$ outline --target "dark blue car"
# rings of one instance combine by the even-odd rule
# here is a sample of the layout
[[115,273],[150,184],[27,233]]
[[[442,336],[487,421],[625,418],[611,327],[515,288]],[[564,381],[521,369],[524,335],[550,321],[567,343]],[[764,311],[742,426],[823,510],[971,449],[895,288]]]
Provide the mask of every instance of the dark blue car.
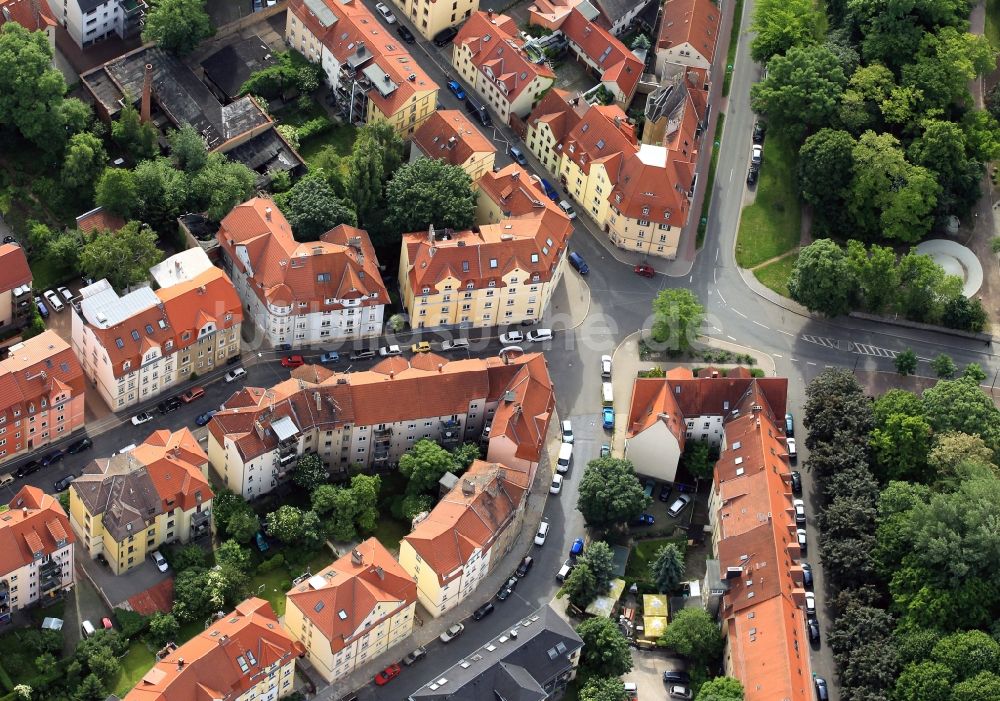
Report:
[[208,424],[212,418],[217,412],[216,410],[211,410],[197,416],[195,421],[196,425],[200,427]]
[[64,456],[64,452],[60,449],[55,449],[41,459],[41,466],[46,467],[62,460]]

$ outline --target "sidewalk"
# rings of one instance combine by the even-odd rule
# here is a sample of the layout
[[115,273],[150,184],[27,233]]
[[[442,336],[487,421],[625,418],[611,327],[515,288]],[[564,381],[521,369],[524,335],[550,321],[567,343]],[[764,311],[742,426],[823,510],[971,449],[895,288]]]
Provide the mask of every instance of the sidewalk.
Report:
[[315,698],[326,701],[344,698],[371,684],[374,672],[398,661],[410,651],[433,642],[442,632],[455,623],[468,619],[476,608],[495,593],[507,579],[525,554],[531,550],[534,536],[543,513],[553,472],[554,462],[547,457],[557,454],[561,440],[558,415],[553,415],[546,438],[547,452],[540,463],[533,483],[525,503],[525,518],[520,531],[509,552],[494,565],[493,570],[477,587],[474,593],[452,609],[435,619],[418,603],[416,616],[417,622],[409,637],[380,656],[369,661],[346,677],[317,691]]

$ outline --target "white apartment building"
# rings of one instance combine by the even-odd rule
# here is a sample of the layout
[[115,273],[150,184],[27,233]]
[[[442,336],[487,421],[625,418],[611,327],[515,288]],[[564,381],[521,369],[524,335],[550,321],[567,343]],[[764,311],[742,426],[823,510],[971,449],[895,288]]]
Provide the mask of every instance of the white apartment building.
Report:
[[134,37],[142,31],[147,4],[142,0],[48,0],[48,4],[54,16],[81,49],[114,35],[124,39]]

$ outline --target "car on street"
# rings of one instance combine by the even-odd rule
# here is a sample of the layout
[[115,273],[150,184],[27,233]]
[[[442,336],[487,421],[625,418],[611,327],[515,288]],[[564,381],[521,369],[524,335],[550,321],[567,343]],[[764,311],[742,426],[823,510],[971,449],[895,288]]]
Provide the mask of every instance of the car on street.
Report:
[[383,686],[396,677],[401,673],[401,668],[399,664],[391,664],[376,674],[374,679],[374,683],[379,686]]
[[561,493],[563,482],[563,476],[559,474],[553,475],[552,481],[549,492],[550,494],[557,495]]
[[608,355],[601,355],[601,374],[602,378],[609,379],[612,375],[612,356]]
[[432,39],[433,43],[438,47],[442,47],[449,43],[454,39],[458,32],[457,28],[453,26],[449,26],[435,34]]
[[511,146],[509,152],[513,160],[519,165],[526,166],[527,162],[525,157],[523,153],[519,148],[515,146]]
[[515,589],[519,580],[516,574],[509,577],[498,592],[496,596],[498,600],[503,601],[511,595]]
[[810,642],[817,643],[820,641],[820,631],[818,618],[810,617],[807,621],[808,634]]
[[138,426],[153,420],[154,416],[148,412],[142,412],[132,417],[131,422],[133,425]]
[[829,693],[827,683],[824,677],[816,676],[814,679],[814,684],[816,691],[816,696],[818,701],[829,701]]
[[574,436],[571,421],[565,419],[562,423],[562,443],[574,444]]
[[784,419],[785,417],[785,432],[787,437],[794,437],[794,416],[790,413],[786,413]]
[[643,277],[648,278],[653,278],[655,275],[655,271],[650,265],[646,264],[636,264],[634,267],[634,273]]
[[759,166],[762,162],[763,147],[758,144],[752,145],[751,154],[751,163]]
[[753,128],[752,137],[753,143],[759,144],[764,142],[765,135],[766,129],[763,123],[759,121],[755,121]]
[[210,422],[212,418],[217,412],[217,410],[210,410],[197,416],[195,420],[196,425],[200,427],[206,425]]
[[430,352],[431,350],[431,346],[429,342],[424,341],[413,344],[411,347],[411,352],[415,354]]
[[402,351],[398,345],[393,344],[381,347],[378,352],[381,357],[391,357],[401,355]]
[[602,425],[604,429],[609,430],[614,429],[615,417],[615,413],[613,407],[602,407]]
[[476,609],[473,613],[473,619],[478,622],[493,612],[495,608],[492,602],[486,602]]
[[669,697],[679,699],[692,699],[692,694],[690,688],[682,685],[671,685],[668,689],[668,693]]
[[66,490],[69,486],[75,479],[75,475],[70,474],[63,477],[58,480],[54,482],[54,491],[58,493]]
[[236,381],[246,376],[247,372],[244,368],[241,367],[228,371],[224,378],[226,383],[231,383]]
[[797,471],[791,471],[791,483],[792,493],[797,496],[801,496],[802,492],[802,487],[801,474]]
[[583,553],[584,547],[584,538],[576,538],[572,544],[569,553],[570,558],[574,559],[578,557]]
[[384,3],[380,2],[375,4],[375,7],[378,13],[388,24],[392,24],[396,23],[396,18],[392,11]]
[[324,353],[320,357],[320,363],[325,364],[334,364],[339,363],[340,359],[339,353],[335,351],[329,351]]
[[35,296],[34,301],[39,313],[42,317],[44,319],[49,317],[49,312],[47,307],[42,300],[40,296]]
[[632,520],[630,524],[631,526],[636,527],[651,526],[655,524],[655,518],[652,514],[646,513],[642,513]]
[[105,617],[101,619],[102,627],[105,630],[113,630],[113,623],[109,617]]
[[468,349],[470,344],[469,339],[460,338],[455,339],[446,340],[441,343],[441,351],[448,351],[458,349]]
[[458,82],[450,79],[447,83],[447,86],[449,90],[457,99],[462,100],[466,99],[466,94],[461,86]]
[[789,462],[794,464],[797,460],[797,448],[795,439],[790,437],[786,439],[786,443],[787,451]]
[[154,551],[151,555],[152,560],[160,572],[166,572],[169,568],[167,561],[159,551]]
[[807,538],[807,533],[805,529],[800,528],[796,530],[797,540],[800,547],[800,551],[802,555],[806,555],[808,547]]
[[35,472],[41,468],[41,464],[36,460],[30,460],[17,468],[14,475],[18,478],[22,478]]
[[611,452],[611,446],[605,443],[601,445],[600,452],[600,457],[602,458],[610,456]]
[[531,343],[540,343],[552,340],[553,337],[552,330],[547,328],[540,328],[530,331],[527,335],[526,340]]
[[190,403],[204,396],[205,392],[204,388],[196,385],[177,397],[184,403]]
[[810,616],[816,616],[816,605],[815,594],[812,592],[805,592],[805,600],[807,615]]
[[416,40],[413,34],[405,25],[399,24],[396,30],[397,35],[407,44],[414,44]]
[[685,670],[665,670],[663,673],[663,679],[664,683],[685,685],[690,682],[690,676]]
[[563,211],[570,220],[576,220],[577,214],[571,204],[566,200],[561,200],[558,204],[559,208]]
[[282,358],[281,365],[286,368],[296,368],[301,366],[305,364],[304,358],[300,355],[292,355]]
[[691,496],[687,494],[681,494],[669,507],[667,512],[670,517],[677,517],[686,507],[691,501]]
[[4,244],[10,244],[19,245],[16,238],[11,235],[7,235],[3,237],[2,242]]
[[77,454],[92,447],[94,442],[88,437],[83,437],[69,446],[65,451],[69,454]]
[[544,545],[551,525],[546,521],[542,521],[539,525],[538,529],[534,538],[534,544],[538,546]]
[[464,630],[464,624],[458,623],[451,626],[438,637],[442,643],[449,643],[459,636]]
[[176,398],[169,398],[157,404],[157,411],[161,414],[166,414],[174,411],[178,409],[182,406],[182,402]]
[[426,657],[427,653],[426,649],[421,646],[404,656],[401,661],[404,666],[410,666],[416,662]]
[[808,589],[813,589],[813,574],[811,566],[808,562],[801,562],[800,565],[803,571],[803,586]]
[[360,349],[352,351],[350,355],[350,360],[353,361],[365,360],[373,358],[377,355],[377,351],[374,349],[368,348],[370,349]]
[[572,267],[581,275],[587,275],[589,272],[589,267],[581,255],[575,251],[571,251],[568,255],[568,259]]
[[57,291],[66,304],[70,304],[72,302],[73,296],[72,292],[64,286],[57,287]]
[[534,559],[530,556],[525,556],[519,564],[515,572],[517,577],[522,578],[529,573],[533,565]]
[[55,449],[44,456],[41,460],[41,466],[44,467],[54,464],[63,460],[65,454],[63,450],[59,449]]
[[518,345],[524,342],[525,338],[524,334],[517,330],[513,330],[501,335],[499,339],[502,345]]
[[793,505],[795,513],[795,520],[797,525],[804,526],[806,522],[805,505],[803,499],[793,499]]
[[755,164],[751,164],[747,175],[746,182],[748,186],[753,186],[757,183],[759,175],[759,168]]
[[51,290],[46,290],[43,294],[44,299],[49,303],[49,305],[54,312],[62,312],[64,305],[55,292]]
[[274,350],[278,352],[284,352],[292,350],[292,344],[288,343],[281,343],[274,346]]

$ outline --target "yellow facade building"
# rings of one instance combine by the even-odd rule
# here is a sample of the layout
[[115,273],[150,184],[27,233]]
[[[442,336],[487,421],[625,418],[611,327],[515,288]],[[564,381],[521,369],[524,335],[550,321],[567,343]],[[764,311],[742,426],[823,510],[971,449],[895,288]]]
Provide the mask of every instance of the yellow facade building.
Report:
[[437,34],[446,28],[456,25],[469,18],[472,13],[477,11],[479,7],[479,0],[452,0],[448,2],[441,0],[392,0],[398,9],[409,19],[424,38],[431,39]]
[[435,112],[418,128],[413,137],[410,160],[414,161],[421,156],[445,161],[449,164],[459,167],[468,174],[475,189],[480,178],[493,170],[497,149],[471,122],[463,112],[456,110],[441,110]]

